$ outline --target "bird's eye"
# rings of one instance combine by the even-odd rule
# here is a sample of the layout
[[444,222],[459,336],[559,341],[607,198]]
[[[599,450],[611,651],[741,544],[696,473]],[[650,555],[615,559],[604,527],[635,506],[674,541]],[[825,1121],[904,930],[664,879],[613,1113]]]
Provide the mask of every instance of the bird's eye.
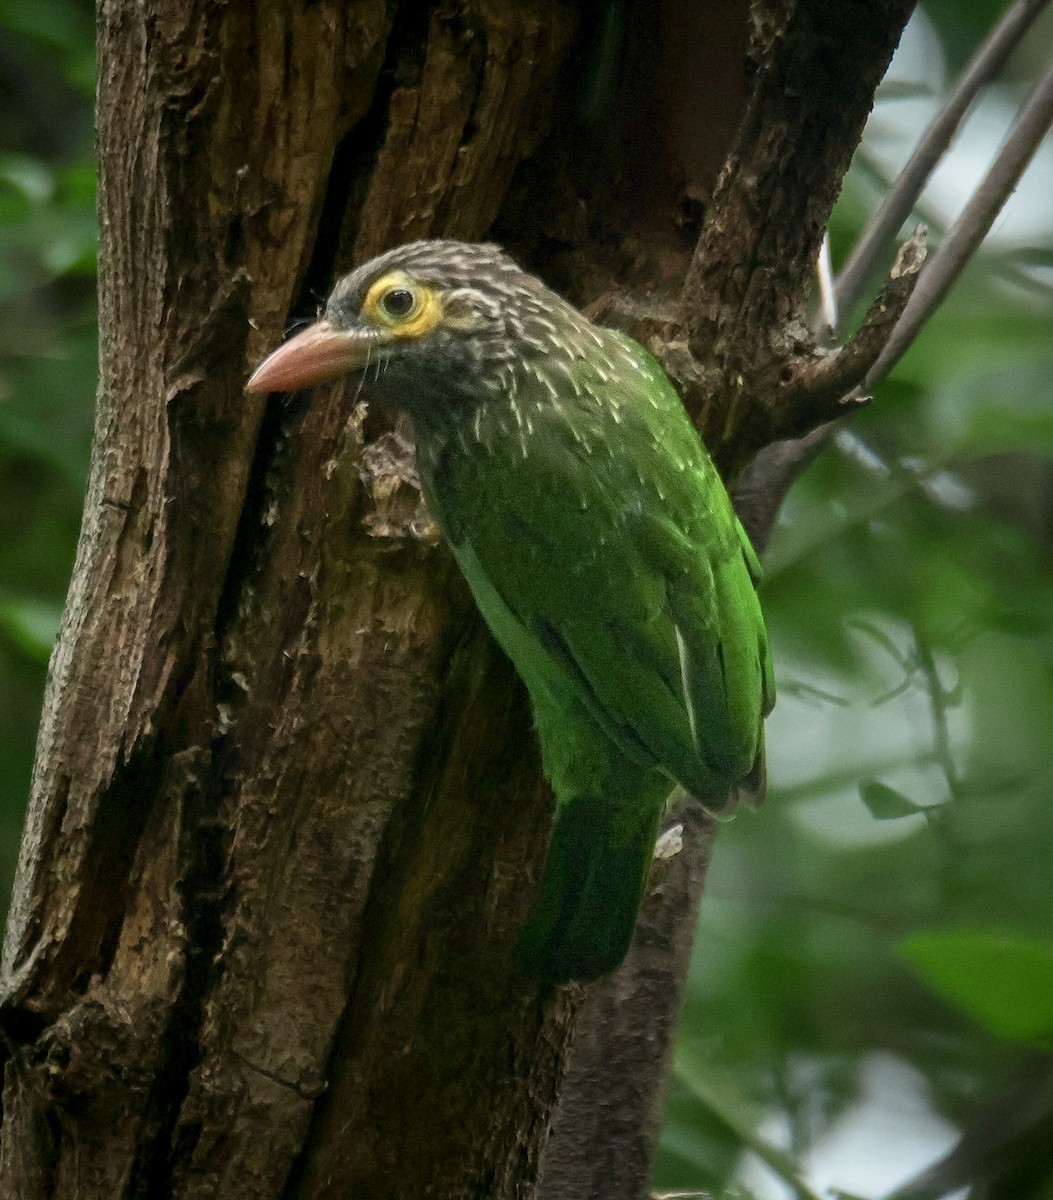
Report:
[[378,307],[384,315],[393,320],[402,320],[412,315],[418,307],[418,298],[412,290],[402,287],[395,287],[383,294],[378,303]]
[[415,340],[432,332],[442,315],[443,309],[433,287],[408,277],[402,271],[392,271],[376,280],[366,292],[361,305],[361,316],[365,322],[390,338]]

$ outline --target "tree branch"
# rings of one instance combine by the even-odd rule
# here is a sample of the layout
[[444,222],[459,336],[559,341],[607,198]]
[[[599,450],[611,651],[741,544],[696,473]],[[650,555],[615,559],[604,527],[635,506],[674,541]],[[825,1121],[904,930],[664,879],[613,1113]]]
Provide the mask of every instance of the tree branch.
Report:
[[[812,398],[806,385],[797,401],[801,406],[800,426],[805,429],[825,421],[805,434],[762,448],[738,482],[734,496],[742,518],[758,548],[765,545],[782,502],[793,481],[821,451],[838,426],[843,410],[867,403],[869,393],[890,370],[931,315],[983,239],[1050,124],[1048,79],[1034,89],[993,167],[936,254],[923,269],[924,249],[917,241],[921,228],[900,250],[890,279],[847,347],[829,356],[817,351],[819,396]],[[911,174],[897,184],[899,208],[905,218],[923,184],[920,165],[943,148],[977,88],[996,71],[1048,0],[1024,0],[1014,5],[975,57],[948,103],[960,109],[955,118],[939,115],[925,135],[928,146],[911,158]],[[865,254],[858,246],[850,258],[849,290],[860,286],[881,243],[872,226],[864,236]],[[844,273],[837,286],[838,305],[851,305],[856,296],[844,292]],[[837,360],[857,341],[857,349],[842,370]],[[850,385],[863,367],[863,383],[858,389]],[[804,380],[816,368],[804,360]],[[906,198],[912,186],[918,189],[908,204]],[[892,196],[881,211],[892,211]],[[879,353],[867,364],[876,346]],[[834,378],[822,379],[828,369]]]
[[1049,0],[1015,0],[969,62],[951,93],[920,139],[914,151],[851,253],[835,284],[838,307],[843,319],[850,315],[866,286],[875,264],[913,209],[931,174],[953,139],[962,121],[982,87],[998,73],[1035,20],[1048,5]]
[[[725,477],[734,478],[759,448],[803,428],[786,385],[824,356],[805,324],[813,266],[842,177],[859,139],[877,87],[913,6],[912,0],[888,0],[849,8],[833,0],[803,0],[792,6],[772,3],[759,8],[752,56],[760,66],[754,92],[697,243],[681,294],[678,323],[667,337],[663,361],[680,386]],[[787,44],[799,48],[797,58],[782,53]],[[803,141],[790,130],[816,131]],[[818,403],[808,416],[819,418]]]
[[919,278],[926,255],[924,226],[919,226],[910,239],[901,246],[888,280],[856,331],[845,345],[834,351],[815,350],[811,357],[800,356],[795,365],[786,364],[781,379],[785,391],[778,410],[786,416],[788,426],[778,431],[783,437],[807,434],[818,425],[844,415],[869,399],[855,387],[866,376],[885,349],[906,310]]
[[661,1119],[660,1105],[672,1056],[676,1022],[691,954],[695,924],[716,828],[715,822],[693,801],[686,802],[669,817],[683,825],[682,848],[667,864],[656,864],[651,892],[643,907],[629,957],[617,972],[588,990],[571,1043],[568,1072],[543,1158],[540,1200],[615,1200],[645,1195]]
[[886,345],[867,373],[862,387],[869,390],[885,377],[906,351],[981,244],[1053,122],[1053,69],[1052,65],[1029,94],[994,163],[923,272]]

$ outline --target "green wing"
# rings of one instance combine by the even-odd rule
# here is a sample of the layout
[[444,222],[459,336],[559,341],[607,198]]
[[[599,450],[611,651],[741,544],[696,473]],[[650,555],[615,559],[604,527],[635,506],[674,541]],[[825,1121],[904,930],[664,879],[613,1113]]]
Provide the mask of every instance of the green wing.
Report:
[[616,421],[607,406],[579,396],[573,410],[540,402],[530,413],[533,429],[528,443],[490,430],[486,454],[451,454],[425,478],[429,500],[448,537],[484,617],[526,682],[536,706],[555,711],[571,702],[580,703],[623,753],[662,772],[698,797],[716,803],[749,774],[762,771],[762,721],[773,700],[770,656],[756,589],[758,565],[721,482],[671,387],[655,366],[647,387],[640,391],[641,372],[624,389]]

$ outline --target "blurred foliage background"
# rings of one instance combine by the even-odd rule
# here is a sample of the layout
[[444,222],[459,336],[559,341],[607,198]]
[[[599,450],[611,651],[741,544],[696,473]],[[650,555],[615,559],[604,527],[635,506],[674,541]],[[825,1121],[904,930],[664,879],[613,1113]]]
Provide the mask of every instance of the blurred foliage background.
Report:
[[73,562],[88,461],[97,375],[95,276],[95,178],[93,154],[94,11],[84,0],[0,0],[0,891],[6,908],[20,835],[46,667]]
[[[987,1200],[1053,1199],[1053,487],[1053,146],[1047,144],[966,276],[876,398],[794,487],[768,552],[765,602],[776,650],[781,699],[770,722],[771,798],[765,808],[720,830],[682,1023],[655,1183],[658,1190],[733,1196],[885,1195],[948,1151],[966,1129],[962,1170]],[[0,1],[0,893],[10,893],[45,672],[72,564],[87,466],[96,378],[94,173],[92,160],[93,14],[89,0]],[[1003,8],[997,0],[928,0],[910,24],[831,225],[835,264],[845,255],[962,65]],[[937,239],[977,182],[1023,93],[1053,50],[1053,20],[1044,20],[985,94],[917,210]],[[1006,1127],[1000,1157],[971,1127]]]
[[[770,799],[762,811],[721,828],[703,906],[656,1176],[658,1188],[762,1197],[889,1194],[952,1149],[964,1129],[959,1171],[903,1194],[958,1194],[965,1179],[987,1200],[1053,1200],[1053,573],[1053,144],[1048,138],[984,247],[876,398],[794,486],[768,550],[764,599],[775,648],[780,697],[769,723]],[[920,7],[897,54],[831,223],[835,267],[840,264],[967,59],[1006,6],[990,1],[934,0]],[[987,88],[916,210],[936,243],[978,183],[1020,102],[1053,51],[1053,12],[1047,11],[995,84]]]

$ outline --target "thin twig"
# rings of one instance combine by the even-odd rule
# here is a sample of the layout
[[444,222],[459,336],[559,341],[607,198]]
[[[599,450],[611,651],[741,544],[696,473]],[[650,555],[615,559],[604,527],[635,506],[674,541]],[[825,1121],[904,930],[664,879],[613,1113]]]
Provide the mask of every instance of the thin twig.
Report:
[[725,1090],[713,1073],[694,1069],[691,1051],[679,1049],[674,1065],[674,1073],[690,1094],[703,1104],[710,1116],[719,1123],[759,1158],[794,1194],[796,1200],[825,1200],[824,1196],[812,1187],[789,1152],[775,1145],[760,1133],[753,1120],[743,1112],[740,1105],[729,1102]]
[[885,377],[906,351],[984,239],[1053,122],[1053,69],[1052,65],[1029,95],[988,174],[972,196],[942,244],[924,269],[885,347],[866,375],[861,392],[866,393]]
[[912,155],[889,191],[882,205],[851,254],[836,283],[837,308],[842,315],[850,313],[864,290],[875,263],[914,207],[932,172],[952,140],[962,120],[982,87],[996,75],[1049,0],[1018,0],[1005,13],[999,23],[981,45],[967,66],[951,94],[923,135]]
[[948,706],[956,700],[955,689],[948,690],[943,686],[934,654],[928,643],[915,628],[914,633],[917,664],[924,680],[929,697],[933,731],[933,751],[943,773],[951,798],[957,797],[961,791],[961,780],[953,755],[948,712]]
[[[878,498],[844,515],[834,524],[820,528],[792,554],[765,565],[765,580],[770,582],[797,566],[811,555],[819,551],[832,540],[866,524],[885,512],[910,492],[923,484],[926,478],[944,467],[954,456],[949,450],[927,461],[923,470],[916,473],[896,464],[892,479],[887,487],[883,488]],[[825,448],[825,439],[816,436],[824,432],[828,435],[837,429],[839,422],[831,422],[800,442],[814,442],[812,458]],[[738,488],[734,495],[738,504]],[[787,444],[775,443],[773,448]],[[789,443],[790,448],[799,443]]]
[[758,553],[763,553],[769,539],[779,511],[791,485],[824,447],[834,423],[830,421],[801,438],[781,440],[761,449],[740,475],[734,489],[735,508]]

